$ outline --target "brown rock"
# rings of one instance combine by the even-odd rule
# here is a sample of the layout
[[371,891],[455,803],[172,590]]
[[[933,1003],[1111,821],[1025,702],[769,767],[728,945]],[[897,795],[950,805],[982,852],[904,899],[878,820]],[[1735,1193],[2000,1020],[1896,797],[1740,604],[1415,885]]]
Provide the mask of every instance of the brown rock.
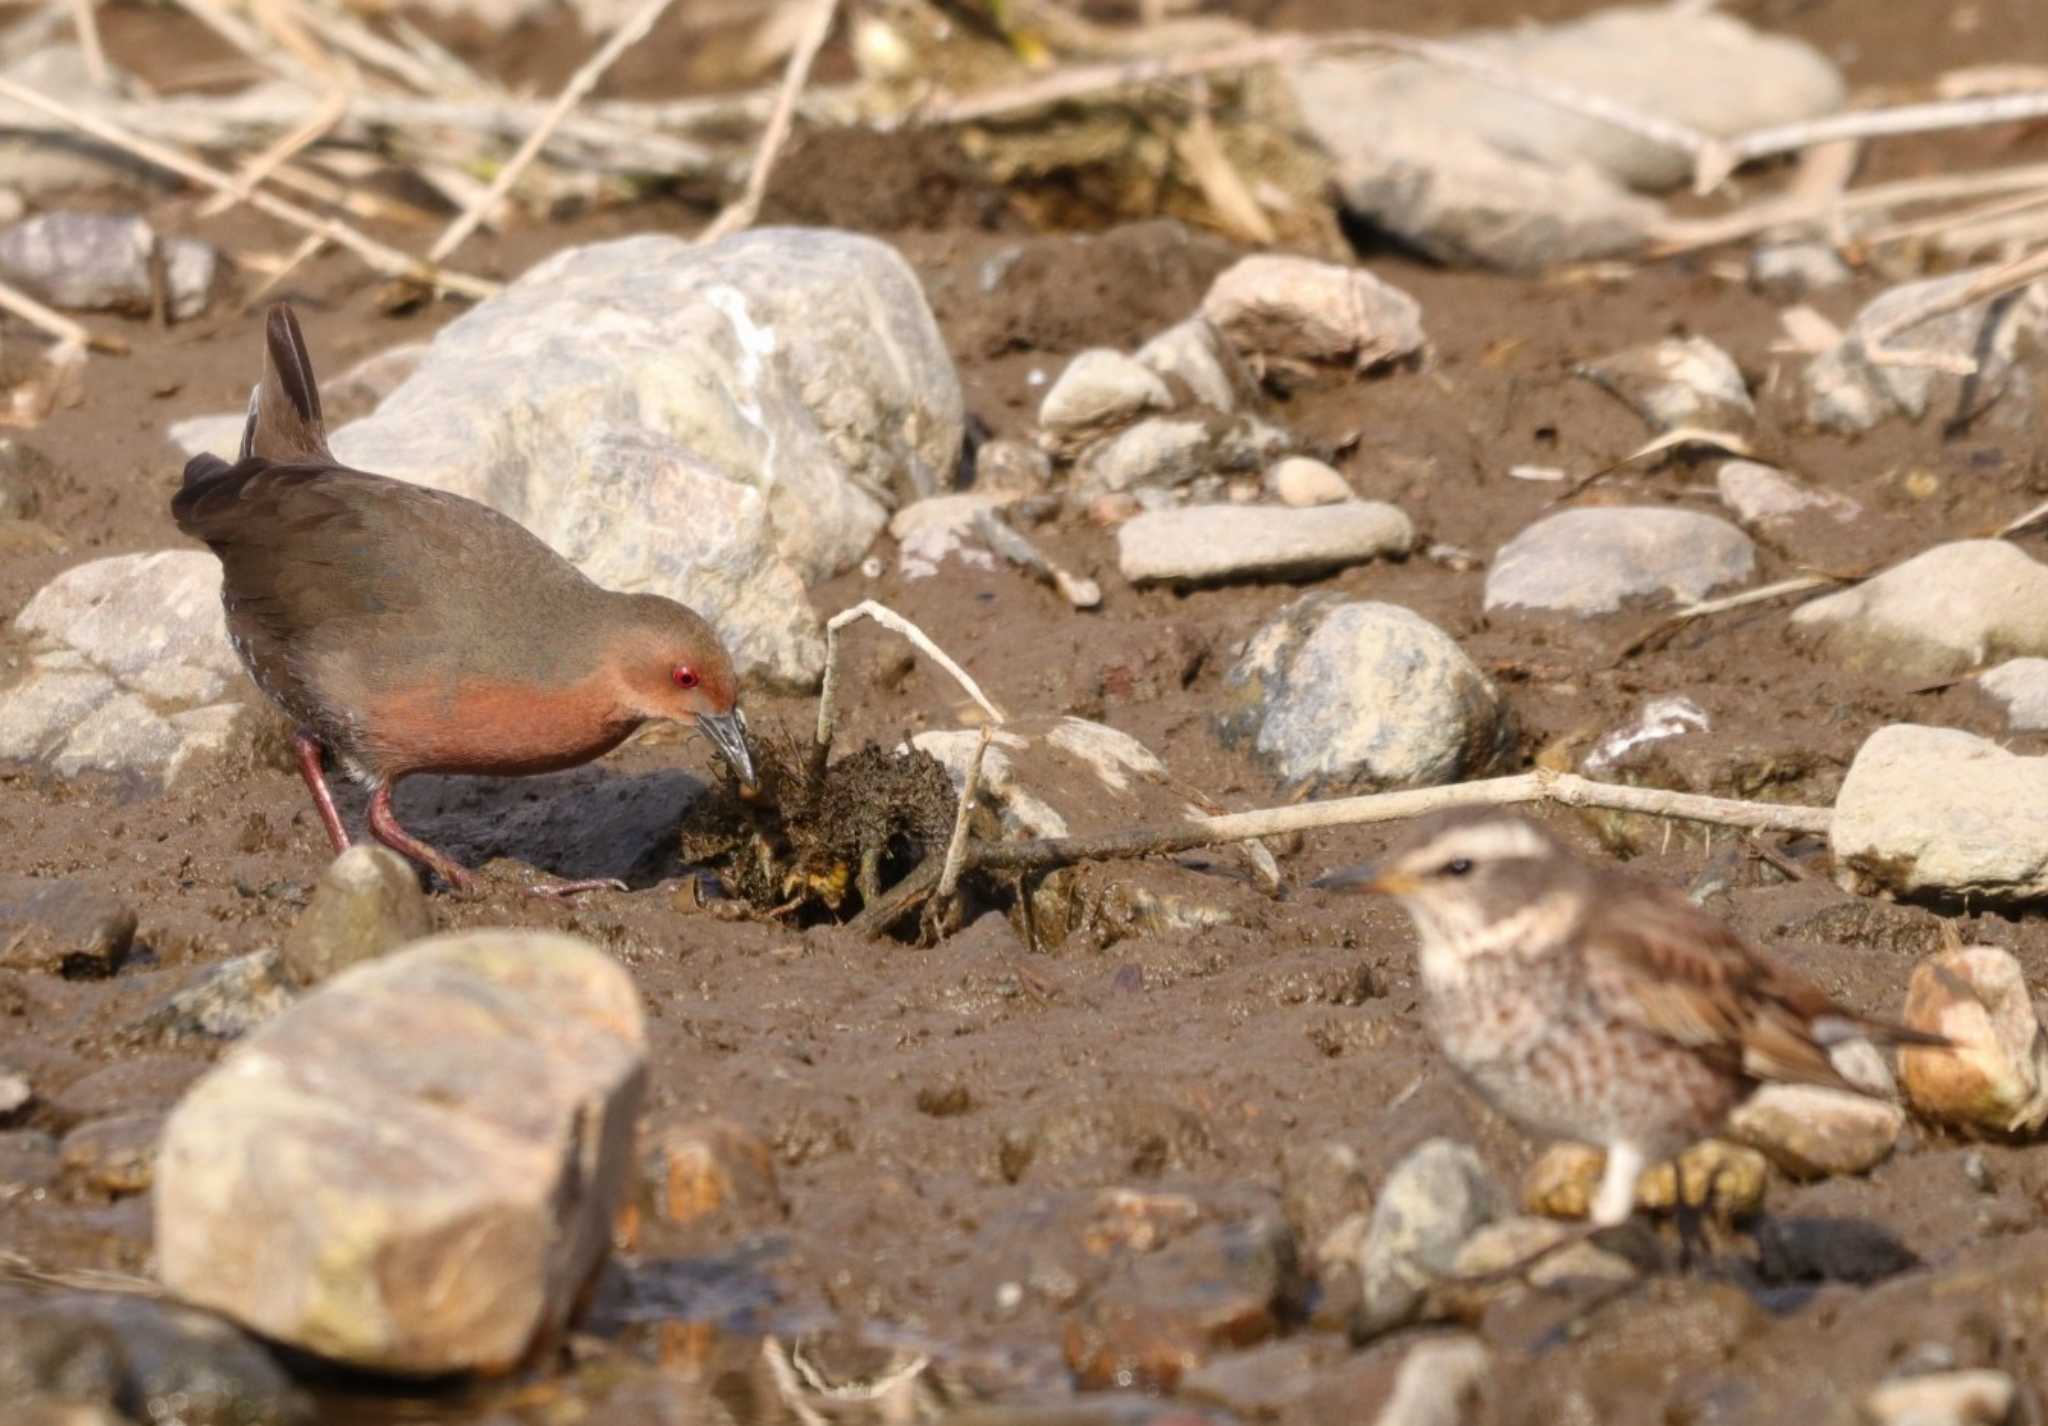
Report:
[[157,1147],[165,1117],[162,1113],[138,1112],[112,1116],[82,1124],[65,1135],[60,1146],[61,1166],[67,1175],[95,1189],[114,1196],[148,1191],[153,1181]]
[[1905,1123],[1904,1111],[1893,1103],[1823,1086],[1772,1083],[1759,1089],[1730,1116],[1726,1130],[1730,1139],[1759,1150],[1789,1176],[1804,1179],[1866,1172],[1888,1157]]
[[76,978],[112,975],[125,963],[138,922],[135,913],[116,898],[78,881],[8,876],[0,878],[0,969],[31,970]]
[[1911,1028],[1947,1036],[1956,1046],[1948,1050],[1906,1049],[1900,1054],[1900,1079],[1914,1109],[1931,1119],[1978,1132],[2013,1133],[2033,1130],[2048,1120],[2048,1036],[2044,1038],[2020,963],[2007,950],[1976,945],[1946,951],[1919,963],[1909,984],[1904,1021]]

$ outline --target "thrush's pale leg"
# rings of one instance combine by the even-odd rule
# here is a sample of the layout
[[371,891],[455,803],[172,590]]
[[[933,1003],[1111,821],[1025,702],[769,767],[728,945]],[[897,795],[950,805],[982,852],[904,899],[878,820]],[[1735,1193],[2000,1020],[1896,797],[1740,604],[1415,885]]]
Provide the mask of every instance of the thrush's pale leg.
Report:
[[325,778],[322,765],[323,745],[307,731],[300,729],[293,734],[293,746],[301,774],[309,789],[320,817],[337,855],[350,849],[351,841],[338,813]]
[[1634,1206],[1637,1182],[1646,1164],[1645,1154],[1634,1145],[1625,1143],[1608,1144],[1604,1174],[1592,1202],[1589,1219],[1594,1228],[1616,1227],[1627,1221]]

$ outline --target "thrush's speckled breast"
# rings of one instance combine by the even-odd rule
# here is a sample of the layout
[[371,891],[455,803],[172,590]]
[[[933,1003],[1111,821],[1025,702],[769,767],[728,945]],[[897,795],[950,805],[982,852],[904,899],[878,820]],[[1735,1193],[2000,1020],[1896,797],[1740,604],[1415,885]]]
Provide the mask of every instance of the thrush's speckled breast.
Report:
[[1760,1081],[1795,1081],[1856,1091],[1833,1067],[1828,1049],[1849,1038],[1939,1045],[1945,1042],[1845,1010],[1815,984],[1769,960],[1678,893],[1583,861],[1535,822],[1491,809],[1451,813],[1423,822],[1375,868],[1332,873],[1317,884],[1363,887],[1399,898],[1417,928],[1427,1027],[1443,1053],[1489,1103],[1529,1133],[1600,1145],[1609,1156],[1591,1218],[1604,1227],[1627,1218],[1640,1171],[1719,1129],[1728,1112]]

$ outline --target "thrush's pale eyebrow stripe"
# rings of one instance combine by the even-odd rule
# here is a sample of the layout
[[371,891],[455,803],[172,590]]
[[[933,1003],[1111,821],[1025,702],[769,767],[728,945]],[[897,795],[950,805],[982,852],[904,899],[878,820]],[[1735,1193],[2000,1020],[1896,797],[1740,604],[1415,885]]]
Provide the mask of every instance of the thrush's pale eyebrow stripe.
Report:
[[1541,833],[1519,820],[1503,821],[1455,828],[1425,844],[1413,855],[1418,858],[1433,862],[1465,856],[1480,862],[1547,855],[1549,848]]

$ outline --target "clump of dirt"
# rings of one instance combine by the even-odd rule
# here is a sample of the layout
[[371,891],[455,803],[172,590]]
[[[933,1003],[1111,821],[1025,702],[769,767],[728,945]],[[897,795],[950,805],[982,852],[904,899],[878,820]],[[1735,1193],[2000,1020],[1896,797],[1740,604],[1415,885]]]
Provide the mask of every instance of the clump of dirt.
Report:
[[712,791],[688,810],[679,833],[683,859],[717,873],[728,895],[759,912],[813,919],[843,919],[877,900],[932,853],[944,850],[956,817],[957,798],[944,765],[920,749],[891,751],[871,742],[813,774],[807,747],[785,732],[754,740],[755,784],[743,785],[726,769]]

